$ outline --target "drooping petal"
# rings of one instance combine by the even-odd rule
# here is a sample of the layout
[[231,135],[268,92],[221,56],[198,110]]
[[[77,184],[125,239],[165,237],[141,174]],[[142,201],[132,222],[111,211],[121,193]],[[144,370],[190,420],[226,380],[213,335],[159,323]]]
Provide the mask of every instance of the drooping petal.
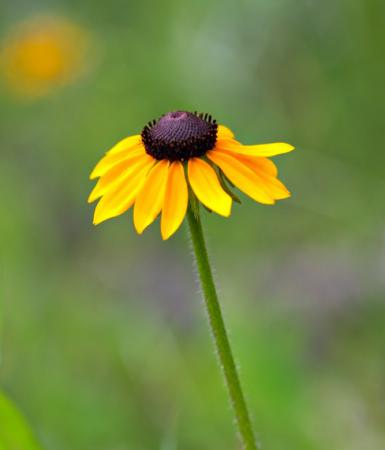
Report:
[[164,240],[168,239],[180,226],[185,216],[188,204],[188,190],[184,172],[183,164],[179,161],[175,161],[170,164],[162,211],[161,222],[161,235]]
[[156,160],[148,155],[139,169],[129,173],[127,177],[122,179],[114,188],[101,198],[96,206],[94,216],[94,224],[96,225],[106,220],[117,216],[127,211],[133,204],[137,195],[144,183],[149,170],[155,164]]
[[247,155],[240,154],[236,152],[228,150],[220,149],[216,147],[214,150],[220,152],[229,154],[246,163],[249,163],[259,169],[269,174],[275,178],[278,174],[278,169],[273,161],[265,157],[259,157]]
[[252,156],[263,157],[269,157],[289,152],[295,149],[293,146],[287,143],[274,143],[254,145],[243,145],[238,142],[234,140],[226,139],[217,140],[216,145],[216,149],[222,150],[221,149],[235,152],[240,154]]
[[228,153],[213,150],[207,153],[207,157],[217,165],[224,173],[229,180],[243,192],[258,202],[265,204],[274,204],[274,200],[264,188],[258,176],[245,164],[234,156]]
[[290,197],[290,191],[284,186],[282,182],[277,179],[278,170],[274,162],[267,158],[243,155],[225,150],[217,150],[215,151],[229,154],[241,161],[257,174],[260,179],[261,183],[270,196],[276,200],[284,199]]
[[280,180],[265,173],[257,171],[257,174],[261,181],[265,189],[273,199],[277,200],[281,200],[290,197],[291,195],[290,191],[286,187]]
[[263,157],[244,156],[242,155],[237,154],[238,159],[239,158],[243,158],[240,160],[248,162],[254,166],[274,177],[277,177],[278,173],[278,171],[277,167],[273,161],[267,158]]
[[142,135],[134,135],[125,138],[114,145],[111,149],[107,151],[107,154],[110,154],[117,153],[123,150],[126,150],[133,147],[137,146],[137,145],[142,143],[141,136]]
[[134,224],[136,231],[140,234],[153,222],[161,210],[164,200],[165,191],[168,175],[169,160],[162,160],[154,166],[149,173],[144,184],[135,201],[134,210]]
[[93,170],[90,176],[91,180],[95,178],[103,176],[107,172],[115,165],[123,161],[137,156],[146,153],[143,144],[139,144],[133,147],[123,150],[116,153],[109,153],[104,156],[98,163]]
[[279,200],[287,198],[291,195],[289,191],[282,182],[278,180],[276,176],[277,172],[275,169],[273,175],[272,172],[272,168],[267,162],[272,164],[276,170],[276,165],[266,158],[258,158],[238,155],[238,159],[242,161],[246,165],[260,178],[261,183],[270,196],[276,200]]
[[146,154],[140,154],[140,155],[121,162],[115,165],[105,174],[99,179],[96,185],[90,194],[88,200],[89,203],[92,203],[100,197],[104,195],[118,184],[122,178],[126,178],[130,173],[136,170],[140,169],[141,165],[146,162],[148,158],[152,158]]
[[188,176],[191,187],[200,202],[213,211],[226,217],[230,215],[231,211],[232,199],[222,188],[217,177],[215,170],[210,165],[199,158],[193,158],[188,161]]
[[217,134],[217,139],[232,139],[234,136],[233,132],[230,129],[223,125],[218,125]]

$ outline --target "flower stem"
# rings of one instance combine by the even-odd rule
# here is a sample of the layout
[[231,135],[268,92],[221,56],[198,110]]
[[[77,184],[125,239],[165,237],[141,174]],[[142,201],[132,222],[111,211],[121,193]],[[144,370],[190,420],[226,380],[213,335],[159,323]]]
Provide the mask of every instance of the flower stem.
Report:
[[230,397],[244,450],[256,450],[257,448],[249,415],[236,368],[217,295],[202,228],[199,213],[190,206],[188,210],[188,218],[189,228],[205,302],[215,345]]

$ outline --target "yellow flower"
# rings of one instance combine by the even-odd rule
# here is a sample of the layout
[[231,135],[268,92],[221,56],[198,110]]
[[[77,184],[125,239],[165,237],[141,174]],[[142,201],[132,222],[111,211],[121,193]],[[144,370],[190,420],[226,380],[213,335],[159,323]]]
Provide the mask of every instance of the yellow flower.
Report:
[[53,88],[66,84],[74,79],[85,67],[84,58],[88,42],[85,34],[79,27],[64,19],[43,16],[32,18],[16,26],[5,41],[1,54],[1,68],[10,88],[16,93],[25,97],[39,97],[48,93]]
[[243,145],[236,140],[232,132],[223,125],[217,125],[210,115],[178,111],[165,114],[159,120],[150,122],[145,126],[140,135],[130,136],[117,143],[100,161],[91,173],[90,179],[100,178],[90,195],[88,201],[93,202],[100,198],[94,213],[94,225],[124,213],[134,204],[133,218],[136,231],[140,234],[161,214],[161,234],[163,239],[167,239],[179,228],[186,214],[189,196],[197,199],[208,209],[226,217],[231,213],[232,200],[237,198],[229,188],[227,183],[236,187],[256,201],[265,204],[274,204],[276,200],[287,198],[290,194],[286,187],[277,179],[277,167],[268,157],[289,152],[295,148],[287,143],[276,143],[257,145]]

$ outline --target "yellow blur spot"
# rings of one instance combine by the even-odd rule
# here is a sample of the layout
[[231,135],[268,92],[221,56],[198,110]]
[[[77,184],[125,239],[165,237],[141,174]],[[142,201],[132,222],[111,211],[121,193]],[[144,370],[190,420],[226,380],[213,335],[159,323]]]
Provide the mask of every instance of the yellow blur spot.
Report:
[[88,46],[88,36],[80,27],[63,18],[45,17],[35,17],[17,25],[9,34],[2,47],[0,58],[0,68],[7,84],[12,91],[22,96],[32,97],[38,97],[48,94],[54,89],[72,82],[77,76],[83,72],[85,67],[86,53]]

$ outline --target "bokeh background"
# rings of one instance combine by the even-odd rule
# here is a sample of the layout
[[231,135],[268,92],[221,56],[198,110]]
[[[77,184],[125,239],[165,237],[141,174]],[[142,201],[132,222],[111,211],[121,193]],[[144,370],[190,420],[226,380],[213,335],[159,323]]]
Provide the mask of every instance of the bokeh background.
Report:
[[[92,207],[85,202],[92,185],[87,176],[99,157],[120,138],[139,132],[146,122],[167,111],[179,109],[206,111],[234,130],[243,143],[286,141],[296,145],[296,152],[276,158],[283,179],[294,195],[274,207],[257,205],[242,196],[243,206],[235,206],[230,221],[205,212],[204,220],[224,310],[259,440],[265,450],[379,450],[385,447],[384,269],[385,261],[384,104],[385,51],[384,4],[381,0],[298,1],[282,0],[109,1],[97,0],[6,0],[0,3],[0,129],[1,357],[0,385],[4,394],[22,411],[42,448],[53,450],[156,450],[237,449],[230,409],[216,362],[192,263],[186,228],[181,229],[171,240],[162,243],[156,223],[140,237],[135,234],[130,214],[93,228]],[[18,450],[16,432],[0,445],[1,450]],[[4,420],[0,430],[12,435]]]

